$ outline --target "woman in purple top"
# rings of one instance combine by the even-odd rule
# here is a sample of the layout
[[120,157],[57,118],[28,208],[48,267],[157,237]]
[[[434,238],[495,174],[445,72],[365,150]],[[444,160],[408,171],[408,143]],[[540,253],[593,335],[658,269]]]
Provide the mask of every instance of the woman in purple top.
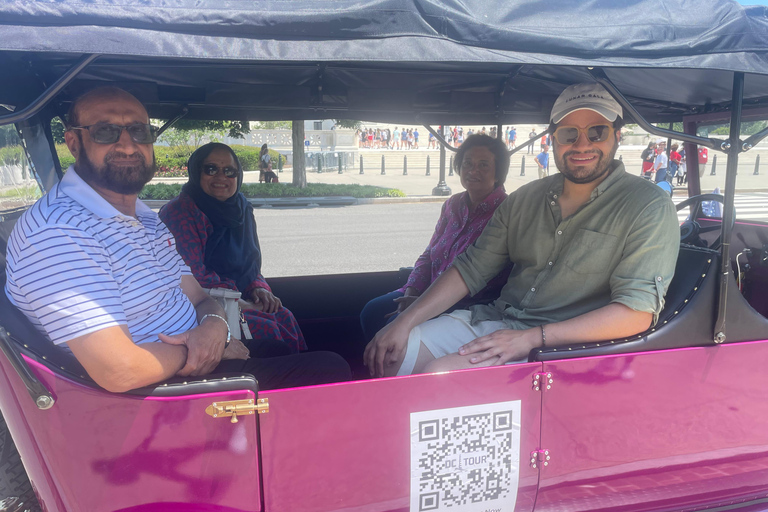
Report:
[[[502,141],[482,134],[477,134],[468,137],[458,149],[454,162],[454,167],[466,191],[452,196],[444,204],[433,236],[425,251],[418,259],[405,285],[400,289],[373,299],[361,311],[361,321],[366,343],[389,321],[409,306],[439,275],[450,267],[455,257],[461,253],[478,238],[495,211],[507,196],[503,184],[507,176],[509,164],[509,155]],[[464,308],[472,304],[491,301],[497,298],[511,270],[511,265],[490,281],[484,290],[472,297],[466,296],[453,309]]]

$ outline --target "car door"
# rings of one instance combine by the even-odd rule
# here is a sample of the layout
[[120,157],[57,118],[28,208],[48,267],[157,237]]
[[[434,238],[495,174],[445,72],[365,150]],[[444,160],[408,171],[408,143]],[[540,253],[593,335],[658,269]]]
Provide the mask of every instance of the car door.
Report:
[[259,416],[260,444],[265,511],[301,510],[307,512],[352,511],[529,511],[533,509],[539,472],[529,464],[530,452],[539,447],[540,409],[541,394],[533,387],[534,377],[541,369],[542,363],[523,364],[456,372],[370,380],[329,385],[262,392],[259,397],[269,399],[269,412]]
[[765,496],[768,485],[768,437],[765,432],[768,404],[763,397],[768,384],[768,341],[757,341],[716,346],[544,362],[544,370],[552,374],[552,387],[543,393],[542,422],[542,445],[550,454],[550,464],[542,470],[536,510],[674,510],[706,504],[716,505]]

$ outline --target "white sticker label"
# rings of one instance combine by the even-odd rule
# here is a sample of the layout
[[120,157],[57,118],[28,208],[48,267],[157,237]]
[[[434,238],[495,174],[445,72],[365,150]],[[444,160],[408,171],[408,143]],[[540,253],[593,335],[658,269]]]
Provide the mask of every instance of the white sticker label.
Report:
[[515,506],[519,479],[521,402],[513,401],[412,413],[410,418],[411,430],[411,477],[410,512],[442,511],[459,512],[512,512]]

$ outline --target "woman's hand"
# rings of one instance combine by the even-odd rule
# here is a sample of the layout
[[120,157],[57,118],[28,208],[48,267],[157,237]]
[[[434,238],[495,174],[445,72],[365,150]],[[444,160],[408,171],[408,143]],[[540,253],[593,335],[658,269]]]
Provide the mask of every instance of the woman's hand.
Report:
[[420,295],[420,293],[416,288],[412,287],[408,287],[405,291],[403,297],[396,298],[392,300],[397,304],[397,309],[394,311],[385,315],[384,318],[388,318],[395,315],[399,314],[406,310]]
[[463,356],[471,356],[468,362],[475,364],[498,358],[493,364],[501,365],[511,361],[525,359],[533,348],[541,346],[542,342],[541,329],[537,328],[518,330],[504,329],[496,331],[488,335],[477,338],[459,348],[458,353]]
[[280,299],[276,297],[268,290],[264,288],[255,288],[252,292],[252,297],[254,304],[262,306],[262,311],[269,313],[275,313],[278,309],[282,307],[282,303]]
[[249,350],[242,342],[242,341],[236,338],[231,338],[230,343],[224,351],[221,359],[223,360],[240,359],[244,360],[249,359],[250,355]]

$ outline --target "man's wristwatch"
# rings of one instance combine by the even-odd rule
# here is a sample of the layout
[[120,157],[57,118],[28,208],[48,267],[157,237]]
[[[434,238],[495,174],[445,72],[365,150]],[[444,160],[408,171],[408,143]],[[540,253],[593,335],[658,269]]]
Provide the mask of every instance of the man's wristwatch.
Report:
[[217,314],[205,314],[200,321],[200,325],[208,317],[214,317],[219,319],[223,321],[227,327],[227,337],[225,343],[225,350],[229,346],[231,339],[231,332],[228,321],[223,317]]

